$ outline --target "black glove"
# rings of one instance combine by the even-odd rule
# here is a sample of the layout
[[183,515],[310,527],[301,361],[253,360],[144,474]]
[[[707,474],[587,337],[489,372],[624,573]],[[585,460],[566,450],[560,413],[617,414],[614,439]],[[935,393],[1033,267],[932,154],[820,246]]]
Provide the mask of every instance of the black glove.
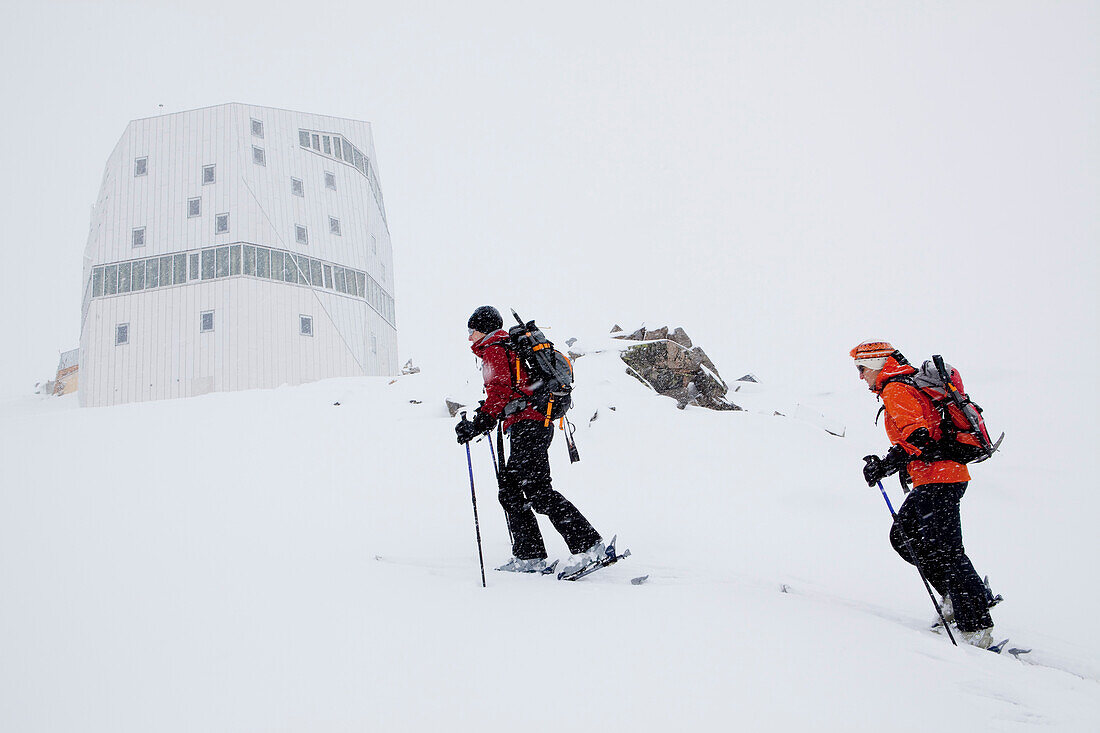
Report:
[[911,433],[905,441],[921,450],[920,454],[915,457],[923,461],[930,462],[945,460],[952,460],[943,441],[937,442],[933,440],[931,435],[927,428],[919,428]]
[[907,452],[899,445],[894,445],[883,458],[874,455],[864,456],[865,465],[863,471],[864,478],[869,486],[873,486],[882,479],[895,473],[908,464],[910,458]]
[[497,422],[496,418],[477,410],[473,421],[470,421],[465,418],[455,426],[456,437],[459,444],[464,444],[469,442],[478,436],[487,432],[493,428]]

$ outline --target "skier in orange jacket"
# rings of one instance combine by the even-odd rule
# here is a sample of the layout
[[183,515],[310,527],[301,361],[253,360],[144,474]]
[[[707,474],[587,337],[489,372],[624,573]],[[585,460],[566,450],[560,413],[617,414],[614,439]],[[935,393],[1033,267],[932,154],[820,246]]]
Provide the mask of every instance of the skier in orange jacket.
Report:
[[914,485],[898,512],[890,532],[891,543],[902,558],[921,569],[929,581],[944,598],[945,617],[954,622],[967,642],[983,648],[991,646],[993,622],[988,612],[994,599],[965,552],[961,534],[960,501],[971,479],[966,465],[950,459],[943,445],[942,417],[929,398],[909,378],[918,371],[888,342],[867,340],[850,351],[862,379],[882,401],[885,413],[885,429],[892,446],[884,457],[865,456],[864,479],[872,486],[885,477],[904,470]]

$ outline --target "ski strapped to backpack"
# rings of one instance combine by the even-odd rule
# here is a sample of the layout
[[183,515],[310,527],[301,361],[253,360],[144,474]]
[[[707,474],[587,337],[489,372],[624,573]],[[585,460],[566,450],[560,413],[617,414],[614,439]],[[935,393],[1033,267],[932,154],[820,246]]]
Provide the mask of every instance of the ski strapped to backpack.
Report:
[[941,416],[941,444],[946,450],[948,459],[963,463],[977,463],[988,459],[997,451],[1004,437],[1003,432],[996,442],[991,441],[980,407],[969,398],[965,391],[960,373],[949,364],[945,363],[941,355],[934,355],[930,361],[925,361],[915,374],[890,380],[903,382],[918,389],[928,397]]
[[[570,360],[555,348],[553,344],[536,325],[534,320],[524,322],[516,312],[511,310],[518,324],[508,329],[509,341],[508,349],[514,359],[512,379],[515,391],[522,395],[505,407],[506,413],[514,412],[531,405],[544,415],[544,427],[549,427],[553,421],[559,421],[559,425],[565,432],[571,462],[579,462],[579,454],[573,440],[573,427],[565,416],[572,404],[573,370]],[[528,384],[533,393],[528,396],[515,389],[521,379],[520,366],[521,362],[528,376]]]

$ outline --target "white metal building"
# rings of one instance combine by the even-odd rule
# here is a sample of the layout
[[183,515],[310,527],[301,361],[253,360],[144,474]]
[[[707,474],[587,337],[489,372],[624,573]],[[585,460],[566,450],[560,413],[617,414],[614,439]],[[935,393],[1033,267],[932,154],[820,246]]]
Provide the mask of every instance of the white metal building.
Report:
[[79,391],[81,405],[96,406],[301,383],[329,377],[396,374],[397,354],[391,245],[369,123],[235,103],[132,121],[109,158],[93,216],[85,254]]

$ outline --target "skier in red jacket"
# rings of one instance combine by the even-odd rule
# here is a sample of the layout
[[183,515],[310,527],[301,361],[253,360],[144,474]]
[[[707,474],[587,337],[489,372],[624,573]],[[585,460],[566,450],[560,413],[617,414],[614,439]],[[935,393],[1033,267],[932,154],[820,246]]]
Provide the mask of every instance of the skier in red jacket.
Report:
[[510,453],[499,479],[499,498],[512,539],[513,558],[498,570],[536,573],[546,568],[547,554],[535,512],[547,516],[573,554],[565,569],[577,567],[603,555],[606,549],[600,535],[574,505],[552,487],[548,451],[555,429],[531,400],[533,391],[523,365],[508,347],[509,337],[499,312],[493,306],[480,306],[467,321],[472,352],[481,359],[486,399],[476,412],[473,420],[460,422],[455,428],[459,443],[465,443],[490,430],[501,420],[503,432],[509,435]]
[[904,469],[915,486],[898,511],[890,533],[891,544],[904,560],[919,567],[929,581],[944,598],[945,617],[955,622],[965,641],[986,649],[992,644],[990,606],[994,600],[964,550],[961,531],[960,502],[970,479],[967,466],[950,458],[939,442],[943,437],[941,416],[927,395],[906,378],[917,372],[899,351],[887,342],[867,341],[850,350],[860,376],[883,402],[885,414],[884,426],[892,446],[883,458],[874,455],[865,457],[864,478],[871,486],[883,478]]

